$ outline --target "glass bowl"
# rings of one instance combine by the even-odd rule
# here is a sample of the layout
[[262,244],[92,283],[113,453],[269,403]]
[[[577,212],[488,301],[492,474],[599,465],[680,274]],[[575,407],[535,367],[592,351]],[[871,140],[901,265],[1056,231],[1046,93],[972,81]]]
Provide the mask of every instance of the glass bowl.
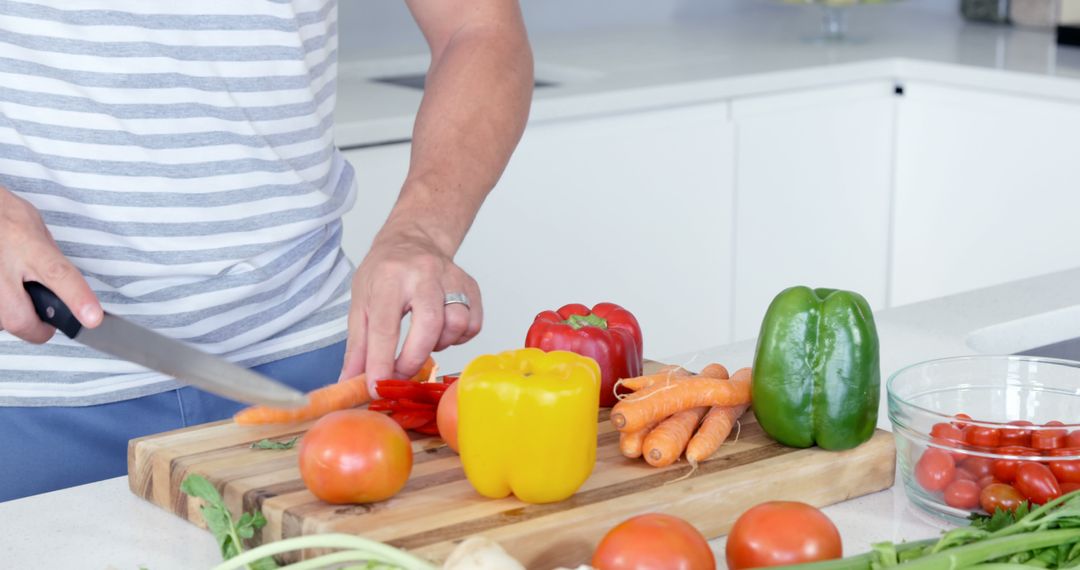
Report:
[[[887,382],[888,409],[896,441],[898,466],[907,495],[917,507],[952,524],[962,524],[974,513],[986,513],[982,505],[993,506],[1006,497],[1018,498],[1008,489],[987,486],[998,483],[1010,486],[1021,498],[1038,504],[1056,491],[1067,492],[1080,485],[1080,362],[1025,356],[967,356],[933,360],[909,366],[893,374]],[[972,479],[975,484],[961,483],[962,479]]]

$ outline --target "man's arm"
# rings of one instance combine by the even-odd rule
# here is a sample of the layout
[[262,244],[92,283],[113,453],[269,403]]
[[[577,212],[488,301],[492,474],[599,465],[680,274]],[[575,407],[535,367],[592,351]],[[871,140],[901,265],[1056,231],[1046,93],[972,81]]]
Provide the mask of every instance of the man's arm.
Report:
[[[524,129],[532,94],[533,78],[532,57],[517,0],[408,0],[408,4],[429,45],[432,57],[423,98],[414,127],[410,167],[399,198],[354,277],[349,322],[349,334],[342,377],[350,377],[366,370],[369,381],[415,373],[430,352],[469,340],[479,332],[482,321],[480,293],[476,282],[452,261],[486,195],[499,179]],[[394,360],[404,313],[412,312],[411,326],[399,357]],[[461,292],[470,297],[471,309],[460,304],[444,305],[444,294]]]

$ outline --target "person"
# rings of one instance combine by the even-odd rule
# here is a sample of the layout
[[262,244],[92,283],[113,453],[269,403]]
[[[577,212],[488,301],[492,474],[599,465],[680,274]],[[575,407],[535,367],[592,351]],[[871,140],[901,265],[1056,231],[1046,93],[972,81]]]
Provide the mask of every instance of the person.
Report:
[[[342,214],[352,206],[365,173],[354,173],[332,141],[337,65],[337,6],[335,0],[188,0],[180,2],[26,0],[0,3],[0,380],[0,501],[125,474],[128,439],[227,417],[242,406],[73,342],[38,320],[22,284],[37,280],[54,291],[88,328],[97,326],[108,311],[307,391],[365,371],[369,380],[413,375],[431,352],[468,341],[480,331],[483,316],[479,286],[453,259],[485,197],[500,176],[524,129],[532,94],[532,57],[519,7],[513,0],[407,0],[407,4],[432,54],[424,95],[415,120],[410,166],[393,209],[355,270],[341,250]],[[411,312],[411,325],[403,335],[400,322]]]

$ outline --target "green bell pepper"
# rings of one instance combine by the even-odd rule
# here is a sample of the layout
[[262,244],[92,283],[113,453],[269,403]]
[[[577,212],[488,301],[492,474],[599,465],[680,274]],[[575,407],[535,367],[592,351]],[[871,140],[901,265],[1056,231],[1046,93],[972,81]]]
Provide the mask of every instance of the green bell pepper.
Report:
[[868,440],[876,427],[880,393],[879,343],[872,313],[866,300],[859,294],[848,291],[797,286],[784,290],[771,302],[763,321],[754,359],[752,392],[754,413],[765,432],[784,445],[805,448],[815,444],[827,450],[851,449]]

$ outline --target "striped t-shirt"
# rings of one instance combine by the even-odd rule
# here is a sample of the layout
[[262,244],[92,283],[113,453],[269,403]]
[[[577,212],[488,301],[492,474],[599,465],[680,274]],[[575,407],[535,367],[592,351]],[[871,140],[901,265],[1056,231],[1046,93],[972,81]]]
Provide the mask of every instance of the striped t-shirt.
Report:
[[[81,270],[107,311],[245,365],[255,365],[328,345],[344,339],[351,265],[341,252],[341,217],[355,199],[353,173],[332,141],[336,83],[337,5],[333,0],[186,0],[171,2],[139,0],[0,0],[0,184],[36,206],[63,253]],[[100,353],[59,335],[39,347],[0,331],[0,406],[87,405],[117,401],[176,388],[172,379]]]

